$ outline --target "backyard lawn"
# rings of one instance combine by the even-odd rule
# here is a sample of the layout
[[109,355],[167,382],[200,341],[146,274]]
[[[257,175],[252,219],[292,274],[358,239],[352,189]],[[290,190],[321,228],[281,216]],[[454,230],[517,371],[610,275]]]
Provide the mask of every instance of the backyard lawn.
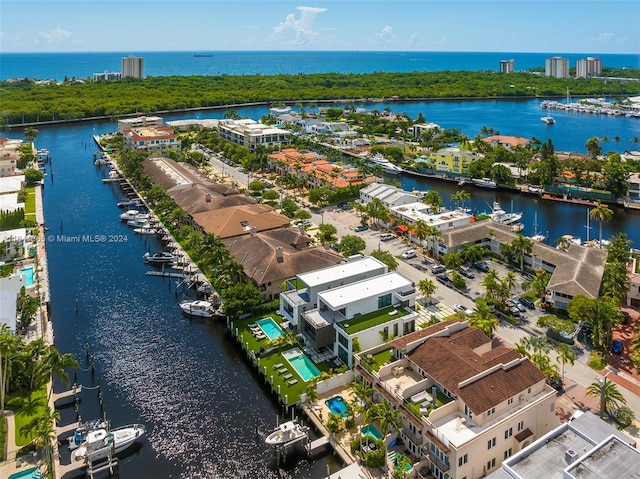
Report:
[[16,438],[15,436],[16,445],[20,447],[24,446],[31,442],[32,438],[28,435],[21,434],[21,430],[32,421],[44,413],[47,401],[47,394],[46,387],[44,386],[33,392],[30,397],[7,397],[7,408],[14,410],[15,430]]

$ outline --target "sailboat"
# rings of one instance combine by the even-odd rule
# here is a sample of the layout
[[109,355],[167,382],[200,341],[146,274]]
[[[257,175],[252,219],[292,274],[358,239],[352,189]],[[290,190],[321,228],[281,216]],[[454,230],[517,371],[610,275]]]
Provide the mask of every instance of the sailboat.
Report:
[[537,223],[537,212],[535,212],[534,217],[534,233],[530,240],[532,240],[536,242],[544,242],[546,238],[546,235],[539,233],[538,234],[537,228],[538,224]]

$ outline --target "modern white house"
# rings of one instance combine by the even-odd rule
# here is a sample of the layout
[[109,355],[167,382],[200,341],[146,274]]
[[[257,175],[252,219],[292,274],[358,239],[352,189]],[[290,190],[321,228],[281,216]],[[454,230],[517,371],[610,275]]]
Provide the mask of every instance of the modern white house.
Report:
[[415,310],[415,300],[419,295],[413,282],[396,272],[391,272],[321,292],[317,294],[317,308],[303,312],[298,329],[303,335],[307,344],[319,351],[323,348],[329,348],[344,363],[351,367],[356,338],[361,349],[369,349],[383,343],[390,338],[406,335],[414,331],[417,314]]
[[18,258],[22,258],[24,255],[27,233],[26,228],[19,228],[10,230],[0,231],[0,261],[12,261]]
[[7,324],[9,331],[14,332],[16,331],[16,309],[18,296],[22,288],[26,286],[25,275],[17,273],[5,278],[0,278],[0,324]]
[[317,308],[317,299],[318,293],[377,276],[387,273],[387,265],[372,257],[367,257],[360,255],[355,255],[340,264],[297,275],[296,277],[286,281],[288,290],[280,293],[280,310],[285,318],[294,326],[299,326],[301,316],[305,311]]
[[[355,374],[373,386],[379,399],[384,400],[401,412],[406,422],[398,434],[404,445],[418,460],[417,470],[428,469],[437,479],[453,478],[477,479],[497,470],[503,461],[543,436],[558,425],[555,410],[556,391],[546,384],[544,375],[531,361],[510,347],[493,344],[492,340],[481,331],[468,325],[466,321],[450,320],[417,331],[356,355]],[[386,351],[388,361],[378,369],[375,361],[370,359]]]

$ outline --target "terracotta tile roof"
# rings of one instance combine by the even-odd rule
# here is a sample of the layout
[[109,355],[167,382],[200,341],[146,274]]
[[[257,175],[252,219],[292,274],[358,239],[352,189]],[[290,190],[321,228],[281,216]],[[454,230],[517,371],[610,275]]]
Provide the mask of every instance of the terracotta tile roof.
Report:
[[[296,228],[287,228],[267,231],[253,235],[247,235],[223,240],[230,253],[243,267],[245,274],[258,285],[273,283],[280,285],[284,280],[295,276],[295,275],[338,264],[344,260],[342,256],[320,246],[310,245],[312,239],[303,234]],[[281,256],[276,252],[280,248]]]
[[450,325],[455,323],[459,323],[460,321],[452,319],[427,327],[406,335],[396,338],[388,343],[391,347],[404,352],[408,343],[411,343],[428,337],[435,333],[440,332]]
[[[480,330],[470,327],[465,327],[457,331],[429,337],[425,342],[407,354],[408,358],[439,384],[455,395],[461,398],[474,414],[478,415],[544,380],[544,376],[535,365],[510,348],[499,346],[480,354],[473,349],[492,343],[490,339]],[[462,386],[460,384],[472,378],[474,379]]]
[[191,215],[198,213],[220,209],[234,206],[255,204],[256,200],[246,195],[241,194],[235,189],[227,185],[213,184],[208,185],[198,184],[192,184],[190,185],[179,185],[169,189],[168,194],[175,200],[178,205]]
[[528,139],[520,137],[501,135],[492,135],[482,140],[488,143],[495,143],[511,147],[518,145],[526,145],[529,141]]
[[285,216],[278,213],[269,206],[262,204],[254,204],[252,205],[246,205],[234,206],[213,211],[198,213],[193,215],[194,221],[208,233],[212,233],[221,239],[250,234],[250,227],[254,227],[256,232],[264,231],[288,226],[291,220]]

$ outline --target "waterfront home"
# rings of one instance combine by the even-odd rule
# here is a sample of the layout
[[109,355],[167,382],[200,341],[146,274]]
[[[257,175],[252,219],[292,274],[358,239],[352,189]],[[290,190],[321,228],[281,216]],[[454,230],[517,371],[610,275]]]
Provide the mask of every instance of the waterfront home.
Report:
[[420,139],[424,133],[430,130],[434,130],[436,131],[440,130],[440,125],[433,123],[423,123],[419,124],[415,124],[408,129],[408,133],[412,135],[416,139]]
[[529,141],[528,139],[520,137],[513,136],[499,135],[493,135],[483,139],[483,141],[495,147],[498,146],[503,146],[508,149],[510,149],[516,146],[525,146]]
[[317,307],[317,297],[318,293],[387,273],[388,269],[386,265],[375,258],[355,254],[339,264],[306,272],[296,272],[296,276],[287,280],[287,291],[280,293],[280,310],[285,318],[294,326],[298,326],[303,312]]
[[252,151],[259,145],[267,147],[280,147],[290,143],[291,132],[284,129],[277,128],[263,124],[251,119],[234,120],[228,119],[218,121],[218,133],[222,139],[245,147]]
[[0,195],[0,211],[5,212],[11,212],[25,208],[25,202],[18,202],[18,193],[17,192],[13,193],[6,193]]
[[296,274],[303,275],[307,272],[329,267],[343,262],[344,258],[330,249],[313,244],[313,240],[305,234],[304,230],[297,228],[281,228],[260,233],[253,230],[250,234],[223,240],[229,252],[243,268],[245,275],[261,292],[267,300],[275,299],[282,292],[283,282]]
[[[418,470],[427,467],[436,478],[450,477],[474,479],[482,477],[500,467],[503,460],[524,448],[558,425],[555,413],[555,392],[545,381],[545,377],[535,365],[512,348],[494,342],[481,331],[462,321],[449,320],[395,339],[386,344],[357,354],[355,373],[375,388],[377,395],[402,413],[405,423],[399,434],[405,446],[418,460]],[[380,365],[375,359],[381,354],[386,354],[386,362]]]
[[584,412],[577,410],[568,422],[562,424],[503,462],[501,468],[486,477],[493,479],[523,479],[539,476],[543,470],[545,477],[584,477],[582,472],[587,470],[590,477],[632,477],[640,468],[640,452],[636,448],[636,441],[629,435],[625,434],[589,411]]
[[176,133],[174,133],[173,128],[168,126],[142,126],[124,130],[123,133],[125,145],[137,151],[150,152],[162,152],[171,150],[175,151],[179,151],[181,147],[181,143]]
[[362,349],[369,349],[385,342],[390,338],[405,335],[414,331],[417,314],[415,310],[415,299],[420,295],[412,282],[397,272],[391,272],[317,293],[317,307],[302,313],[298,330],[302,333],[307,345],[318,351],[328,347],[344,363],[351,368],[353,359],[354,345],[356,339]]
[[0,196],[9,193],[16,193],[20,192],[23,187],[25,183],[25,175],[12,175],[10,176],[0,177]]
[[17,300],[18,297],[22,288],[27,286],[25,274],[19,273],[15,273],[7,277],[0,278],[0,324],[7,324],[9,331],[14,332],[16,331],[16,322]]
[[[412,224],[420,220],[442,232],[448,230],[465,226],[471,224],[473,218],[471,214],[461,210],[442,210],[434,212],[432,207],[421,202],[408,204],[390,208],[390,212],[392,217],[404,220]],[[420,241],[416,238],[412,238],[417,242]],[[390,225],[393,219],[390,219]]]
[[455,147],[446,147],[438,150],[430,155],[433,167],[436,172],[442,172],[456,175],[457,176],[469,176],[469,168],[472,163],[483,156],[471,151]]
[[215,210],[196,213],[192,215],[194,221],[204,233],[212,233],[217,237],[223,239],[265,231],[289,226],[290,222],[289,218],[275,211],[271,206],[263,204],[248,204],[223,208]]
[[[627,194],[628,201],[637,203],[640,207],[640,173],[631,173],[627,180],[629,187]],[[640,154],[637,158],[640,159]]]
[[143,127],[149,127],[153,128],[163,126],[163,118],[156,116],[137,116],[139,117],[126,118],[122,118],[118,120],[118,132],[123,133],[127,130]]
[[27,237],[27,232],[25,228],[18,228],[16,229],[0,231],[0,261],[5,262],[10,262],[24,257],[26,237]]
[[[568,303],[575,295],[582,295],[592,298],[597,298],[604,273],[604,265],[607,253],[605,249],[580,246],[572,243],[566,251],[561,250],[539,242],[533,242],[532,252],[524,254],[523,263],[525,267],[531,270],[541,269],[552,274],[547,287],[547,301],[557,308],[566,309]],[[452,251],[462,251],[465,245],[471,245],[478,244],[488,249],[494,254],[501,255],[501,245],[511,243],[517,236],[509,226],[493,222],[481,221],[460,228],[444,231],[439,239],[439,254],[445,254]]]
[[629,288],[627,292],[626,305],[632,307],[636,308],[640,307],[640,275],[638,267],[638,262],[637,258],[632,257],[628,265],[627,271],[627,275],[629,279]]
[[360,200],[363,204],[367,204],[376,198],[380,200],[387,209],[398,206],[419,202],[421,198],[421,195],[408,192],[400,188],[391,185],[383,184],[378,182],[374,182],[360,190]]
[[4,138],[0,138],[0,178],[10,176],[16,174],[17,162],[21,156],[19,149],[22,145],[22,140]]

